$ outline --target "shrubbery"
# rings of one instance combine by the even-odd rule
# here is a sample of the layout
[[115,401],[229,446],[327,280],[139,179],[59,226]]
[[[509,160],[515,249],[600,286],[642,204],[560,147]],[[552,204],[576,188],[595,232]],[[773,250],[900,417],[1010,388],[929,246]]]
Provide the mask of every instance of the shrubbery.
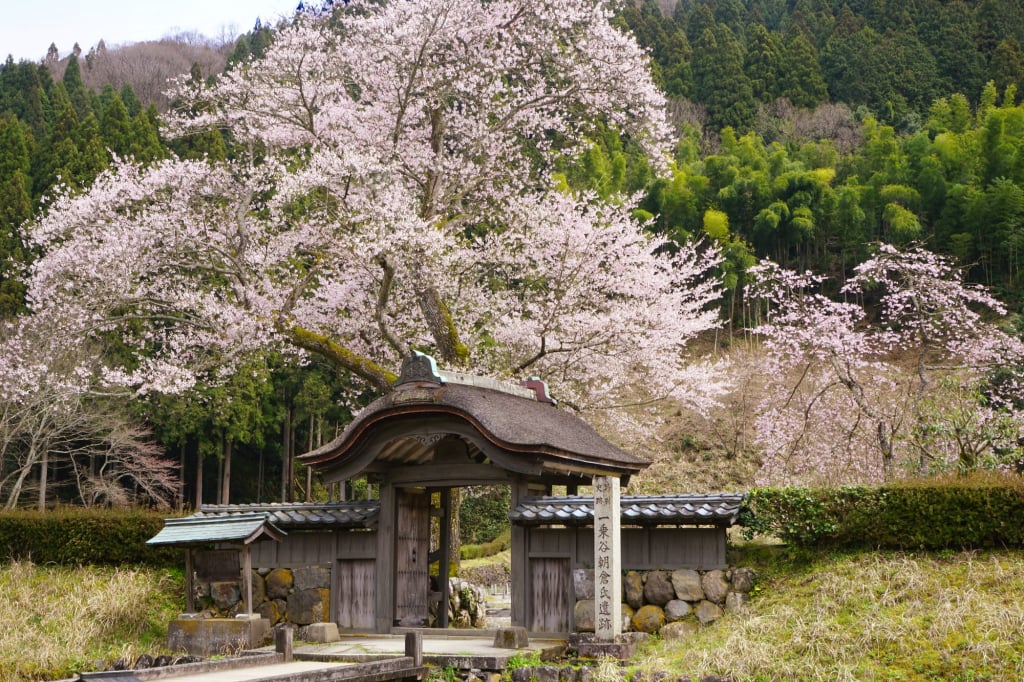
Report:
[[507,530],[492,541],[479,544],[467,545],[460,546],[460,556],[463,560],[484,558],[489,557],[509,549],[511,545],[511,532]]
[[104,565],[143,564],[157,566],[179,565],[183,560],[181,549],[148,547],[145,543],[163,527],[164,513],[136,510],[98,510],[67,508],[43,512],[27,511],[13,511],[0,513],[0,562],[11,560],[30,560],[36,564],[55,564],[68,565],[83,564]]
[[1024,543],[1024,481],[1017,477],[976,475],[968,478],[961,477],[897,483],[877,487],[857,486],[819,489],[797,488],[762,488],[750,492],[740,520],[746,536],[773,535],[791,544],[802,546],[866,548],[920,549],[1021,547]]

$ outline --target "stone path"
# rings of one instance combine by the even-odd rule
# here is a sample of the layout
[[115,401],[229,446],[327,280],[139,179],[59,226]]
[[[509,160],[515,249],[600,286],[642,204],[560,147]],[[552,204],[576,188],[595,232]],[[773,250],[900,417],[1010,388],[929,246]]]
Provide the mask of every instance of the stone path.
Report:
[[304,673],[329,670],[352,665],[348,663],[299,661],[288,663],[281,663],[229,670],[199,673],[168,678],[174,682],[255,682],[287,679],[288,676]]

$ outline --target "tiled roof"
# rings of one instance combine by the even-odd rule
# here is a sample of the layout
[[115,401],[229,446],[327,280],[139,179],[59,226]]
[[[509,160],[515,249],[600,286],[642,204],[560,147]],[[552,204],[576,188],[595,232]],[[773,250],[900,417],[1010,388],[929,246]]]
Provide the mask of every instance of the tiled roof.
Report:
[[164,528],[155,536],[146,542],[150,545],[199,545],[217,542],[242,542],[247,544],[263,537],[279,541],[285,533],[273,523],[268,514],[250,512],[211,518],[192,517],[166,519]]
[[[642,496],[624,496],[620,498],[621,522],[626,525],[733,525],[736,521],[744,498],[743,494],[716,494],[712,495]],[[593,497],[569,496],[565,497],[536,497],[523,499],[509,515],[512,522],[518,525],[588,525],[593,523]]]
[[256,504],[205,505],[188,519],[215,519],[255,513],[265,513],[277,527],[286,530],[361,528],[374,526],[379,512],[379,500],[367,500],[351,502],[270,503]]

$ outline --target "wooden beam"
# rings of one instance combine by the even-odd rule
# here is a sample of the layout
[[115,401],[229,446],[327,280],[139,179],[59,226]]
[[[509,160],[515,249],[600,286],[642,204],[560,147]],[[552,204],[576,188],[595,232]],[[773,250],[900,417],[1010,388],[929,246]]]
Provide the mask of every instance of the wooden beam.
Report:
[[[528,619],[527,606],[529,601],[527,592],[528,584],[528,529],[514,523],[511,528],[511,625],[528,627]],[[518,479],[511,484],[511,507],[515,508],[523,497],[529,496],[528,484],[525,479]]]
[[243,576],[246,595],[246,612],[248,617],[252,619],[253,611],[253,587],[252,572],[251,549],[249,544],[244,544],[242,549],[243,557]]
[[185,547],[185,578],[186,600],[186,613],[195,613],[194,560],[191,548]]
[[389,470],[386,475],[389,482],[395,485],[404,486],[417,485],[442,487],[459,487],[508,483],[510,479],[509,473],[490,465],[474,463],[468,459],[460,463],[434,465],[429,464],[395,467]]
[[448,612],[448,607],[450,599],[450,564],[451,550],[450,541],[451,517],[451,488],[443,488],[440,492],[440,504],[442,512],[440,524],[440,537],[439,584],[441,591],[441,601],[438,614],[439,627],[447,629],[449,625]]
[[377,633],[390,633],[395,615],[395,574],[396,496],[396,488],[390,484],[381,484],[379,490],[380,510],[378,519],[376,569],[378,579],[375,596],[376,608],[375,620]]

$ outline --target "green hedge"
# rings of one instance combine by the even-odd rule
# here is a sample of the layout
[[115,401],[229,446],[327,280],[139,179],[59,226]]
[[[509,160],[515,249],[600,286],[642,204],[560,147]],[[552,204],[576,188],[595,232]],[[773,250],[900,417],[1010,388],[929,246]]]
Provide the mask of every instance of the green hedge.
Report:
[[791,488],[762,488],[750,492],[740,519],[746,536],[771,535],[797,546],[910,549],[952,549],[1024,547],[1024,481],[1016,477],[978,477],[896,483],[878,487],[846,487],[823,489]]
[[94,565],[144,564],[158,566],[170,566],[182,564],[183,556],[180,549],[150,548],[144,543],[162,528],[166,513],[137,510],[95,510],[76,508],[63,508],[44,512],[26,511],[0,512],[0,561],[29,560],[37,564]]

